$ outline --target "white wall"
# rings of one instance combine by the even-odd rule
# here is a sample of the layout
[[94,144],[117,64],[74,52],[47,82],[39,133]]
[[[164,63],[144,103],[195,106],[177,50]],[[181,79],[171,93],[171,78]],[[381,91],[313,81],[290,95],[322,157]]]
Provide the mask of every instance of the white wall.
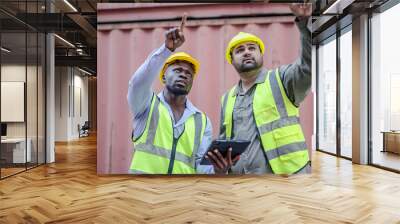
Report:
[[66,67],[56,67],[55,70],[55,141],[68,141],[68,119],[69,115],[68,111],[69,105],[68,101],[69,99],[68,93],[69,83],[70,85],[69,69]]
[[[56,124],[55,141],[67,141],[79,138],[78,128],[78,124],[83,125],[88,119],[88,78],[81,72],[78,69],[70,67],[56,67],[56,80],[55,87],[56,85],[55,98],[55,116]],[[80,105],[82,111],[80,112]]]

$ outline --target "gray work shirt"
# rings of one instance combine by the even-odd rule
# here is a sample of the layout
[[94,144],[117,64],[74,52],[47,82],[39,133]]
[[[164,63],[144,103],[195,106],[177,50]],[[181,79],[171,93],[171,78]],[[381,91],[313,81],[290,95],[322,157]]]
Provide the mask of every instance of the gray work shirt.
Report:
[[[273,173],[265,156],[261,143],[260,138],[253,115],[253,100],[256,84],[264,82],[266,76],[263,76],[268,70],[264,68],[260,72],[253,86],[244,93],[240,80],[235,91],[236,99],[233,111],[233,115],[232,140],[249,140],[251,143],[234,166],[231,167],[230,173],[239,174],[256,174]],[[301,34],[301,56],[292,64],[282,66],[278,68],[281,79],[286,93],[288,97],[294,105],[299,106],[306,96],[311,86],[311,34],[307,27],[307,21],[302,21],[296,22]],[[220,138],[225,139],[225,128],[223,125],[223,119],[221,119],[220,128]],[[308,165],[297,173],[310,173],[310,166]],[[221,111],[221,118],[223,118],[222,109]]]

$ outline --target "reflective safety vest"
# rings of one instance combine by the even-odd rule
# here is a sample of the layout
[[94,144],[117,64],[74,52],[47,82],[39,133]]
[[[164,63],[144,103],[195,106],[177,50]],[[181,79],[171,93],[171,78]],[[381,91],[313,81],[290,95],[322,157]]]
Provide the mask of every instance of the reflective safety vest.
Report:
[[173,122],[167,108],[156,95],[153,95],[150,110],[145,129],[141,135],[135,139],[132,138],[135,150],[130,167],[131,173],[140,174],[196,174],[195,163],[195,157],[204,134],[206,121],[206,117],[204,113],[196,113],[188,118],[184,125],[184,130],[178,138],[174,138],[173,127]]
[[[275,71],[262,74],[266,78],[263,83],[257,84],[254,95],[252,107],[253,107],[253,114],[261,141],[265,156],[275,174],[292,174],[304,167],[309,162],[309,156],[305,140],[299,120],[299,110],[289,99],[286,94],[277,69]],[[222,109],[224,117],[223,122],[226,132],[226,138],[231,140],[233,123],[232,117],[236,98],[235,90],[238,86],[235,86],[221,98]]]

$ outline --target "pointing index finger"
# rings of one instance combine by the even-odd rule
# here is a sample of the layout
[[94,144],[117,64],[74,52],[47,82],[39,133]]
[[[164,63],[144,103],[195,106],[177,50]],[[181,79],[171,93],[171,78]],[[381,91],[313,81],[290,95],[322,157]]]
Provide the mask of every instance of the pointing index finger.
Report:
[[182,31],[184,26],[185,26],[187,18],[187,13],[184,13],[182,17],[181,23],[180,26],[180,30]]

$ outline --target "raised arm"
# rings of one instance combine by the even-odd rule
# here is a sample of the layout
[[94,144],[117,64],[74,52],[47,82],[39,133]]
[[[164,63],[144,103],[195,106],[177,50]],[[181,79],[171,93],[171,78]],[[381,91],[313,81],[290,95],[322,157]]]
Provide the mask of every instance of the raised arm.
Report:
[[136,116],[144,111],[150,104],[152,93],[153,93],[151,88],[152,84],[158,75],[162,68],[166,60],[171,54],[177,48],[183,44],[184,40],[183,29],[186,19],[186,15],[184,15],[180,26],[176,28],[172,28],[165,33],[165,42],[162,46],[155,50],[149,55],[145,61],[136,71],[132,76],[129,82],[127,98],[130,109],[134,116]]
[[297,106],[299,106],[306,96],[311,86],[311,32],[307,27],[307,23],[309,18],[311,14],[311,4],[294,4],[290,6],[292,11],[296,16],[296,24],[299,29],[300,33],[301,45],[301,50],[300,55],[297,60],[293,63],[288,65],[282,66],[279,69],[280,76],[287,95],[292,102]]

